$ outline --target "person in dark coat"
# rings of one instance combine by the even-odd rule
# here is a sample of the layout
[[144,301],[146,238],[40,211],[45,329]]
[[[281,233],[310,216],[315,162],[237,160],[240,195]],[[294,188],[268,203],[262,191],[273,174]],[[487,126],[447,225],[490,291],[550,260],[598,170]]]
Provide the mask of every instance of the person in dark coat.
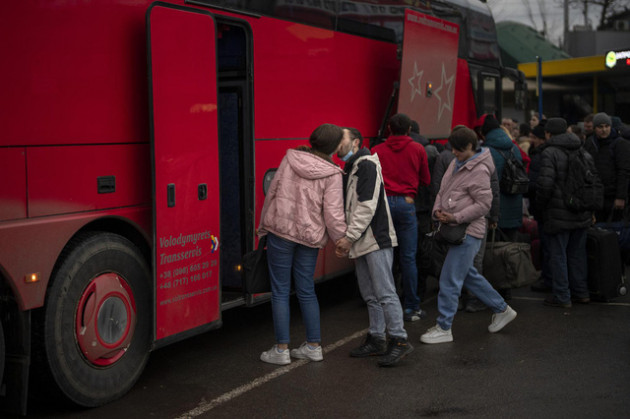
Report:
[[[511,153],[518,161],[522,162],[520,151],[510,138],[505,131],[501,129],[498,120],[492,115],[487,114],[482,117],[481,124],[481,134],[484,140],[484,145],[490,149],[496,169],[498,179],[501,179],[505,162],[504,154],[507,155]],[[518,229],[522,226],[523,212],[523,197],[521,194],[509,195],[511,194],[500,193],[500,213],[498,222],[498,226],[506,236],[512,239],[516,237]]]
[[[586,229],[592,224],[592,213],[588,211],[574,212],[568,209],[565,203],[563,192],[569,168],[569,153],[579,151],[581,143],[578,137],[567,131],[567,122],[561,118],[550,118],[545,126],[546,144],[541,156],[541,167],[536,183],[536,204],[543,214],[543,232],[547,235],[551,261],[553,295],[544,300],[545,305],[566,308],[570,308],[573,302],[586,303],[590,302],[587,281]],[[592,158],[586,153],[587,158]]]
[[605,113],[598,113],[593,118],[594,133],[586,141],[584,147],[593,157],[601,180],[604,186],[604,204],[602,210],[594,213],[598,222],[606,222],[612,214],[613,222],[621,218],[628,199],[628,189],[630,182],[630,143],[619,136],[617,132],[611,128],[612,122],[610,117]]
[[542,162],[542,153],[546,147],[545,143],[546,139],[544,125],[539,124],[534,128],[530,134],[531,146],[529,150],[529,154],[531,159],[530,170],[528,175],[530,180],[528,194],[530,206],[529,211],[538,224],[538,229],[540,241],[541,271],[540,279],[530,287],[533,291],[544,292],[552,291],[552,274],[548,244],[548,239],[543,231],[544,223],[542,210],[537,206],[536,199],[536,184],[539,175]]

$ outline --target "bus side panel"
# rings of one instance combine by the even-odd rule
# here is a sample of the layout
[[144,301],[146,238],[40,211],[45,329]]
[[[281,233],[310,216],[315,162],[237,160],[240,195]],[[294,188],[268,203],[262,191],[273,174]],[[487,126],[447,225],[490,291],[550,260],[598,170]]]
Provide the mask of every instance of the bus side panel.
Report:
[[5,63],[0,69],[0,89],[2,96],[0,107],[1,145],[43,145],[147,141],[148,129],[144,17],[151,0],[72,1],[68,0],[49,1],[0,1],[0,14],[2,21],[0,28],[0,55]]
[[255,42],[254,48],[255,94],[255,139],[284,138],[308,138],[313,130],[322,123],[331,123],[358,128],[365,137],[376,136],[394,82],[398,76],[399,63],[396,57],[396,45],[289,22],[261,18],[251,21]]
[[0,149],[0,179],[2,179],[2,186],[0,189],[0,221],[23,218],[26,218],[26,181],[25,148],[8,148],[6,149]]
[[148,144],[123,144],[119,145],[108,145],[30,148],[28,152],[28,177],[29,215],[32,217],[144,204],[151,203],[151,194],[147,185],[150,184],[149,149]]
[[[10,285],[14,292],[21,310],[33,309],[43,305],[47,286],[55,263],[68,241],[83,227],[91,222],[108,218],[120,219],[133,226],[147,238],[150,230],[150,207],[123,208],[111,211],[84,213],[60,216],[45,217],[21,221],[0,223],[0,268],[8,279]],[[40,281],[33,283],[27,283],[24,278],[33,273],[39,273]]]
[[476,123],[477,116],[473,90],[468,63],[463,59],[458,59],[457,68],[457,77],[452,125],[455,126],[461,124],[473,128],[475,121]]

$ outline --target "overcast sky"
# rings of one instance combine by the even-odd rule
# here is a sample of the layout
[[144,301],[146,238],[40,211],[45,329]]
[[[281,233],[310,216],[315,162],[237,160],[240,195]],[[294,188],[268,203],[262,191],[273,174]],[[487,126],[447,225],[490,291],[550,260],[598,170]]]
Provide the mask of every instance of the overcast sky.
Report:
[[[557,45],[563,34],[564,27],[563,0],[546,0],[542,1],[534,0],[486,0],[497,22],[501,21],[512,20],[533,27],[539,31],[543,29],[542,19],[541,16],[546,16],[549,34],[547,38]],[[584,25],[584,16],[581,8],[569,7],[569,28],[572,29],[574,25]],[[595,28],[598,24],[601,11],[600,7],[593,6],[589,8],[589,16],[591,27]],[[528,12],[527,3],[531,6],[532,13],[535,21],[535,27],[529,16]],[[543,3],[542,10],[539,7],[539,3]]]

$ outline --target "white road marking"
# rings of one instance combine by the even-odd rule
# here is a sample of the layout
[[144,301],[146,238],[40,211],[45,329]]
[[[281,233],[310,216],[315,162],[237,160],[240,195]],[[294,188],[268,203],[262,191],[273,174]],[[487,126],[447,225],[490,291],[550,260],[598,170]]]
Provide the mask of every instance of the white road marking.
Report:
[[[614,302],[609,302],[591,301],[590,304],[602,305],[615,306],[626,306],[630,307],[630,303]],[[542,301],[540,302],[544,301],[544,298],[528,297],[512,297],[512,299],[517,300]],[[575,305],[573,306],[577,305],[579,304],[573,304]]]
[[[181,415],[176,419],[190,419],[201,415],[211,410],[264,384],[293,370],[310,362],[309,360],[297,360],[288,365],[277,368],[272,372],[261,377],[257,378],[250,382],[225,393],[209,402],[202,402],[195,408]],[[324,354],[328,353],[359,337],[367,335],[369,329],[364,329],[342,339],[334,343],[323,348]]]

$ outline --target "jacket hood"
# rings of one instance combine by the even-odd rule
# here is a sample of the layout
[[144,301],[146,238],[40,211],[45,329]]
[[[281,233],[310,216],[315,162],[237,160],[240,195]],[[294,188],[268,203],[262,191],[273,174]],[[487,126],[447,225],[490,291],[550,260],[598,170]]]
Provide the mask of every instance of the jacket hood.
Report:
[[484,145],[494,147],[492,148],[503,150],[511,150],[513,143],[509,136],[501,128],[497,128],[489,131],[485,136]]
[[490,173],[494,172],[495,168],[493,159],[489,149],[484,147],[482,147],[480,154],[473,158],[467,161],[460,169],[461,170],[465,169],[472,170],[476,166],[480,164],[484,165],[489,168]]
[[310,152],[299,150],[291,149],[287,151],[287,161],[293,170],[301,177],[307,179],[319,179],[331,176],[337,173],[344,173],[339,167],[332,163],[321,158]]
[[553,136],[548,140],[545,143],[546,146],[553,146],[563,148],[569,150],[578,150],[581,146],[581,142],[579,138],[575,134],[569,133],[565,133]]
[[404,135],[406,136],[391,136],[386,139],[385,145],[395,152],[398,152],[404,149],[409,143],[413,142],[413,139],[411,137]]

